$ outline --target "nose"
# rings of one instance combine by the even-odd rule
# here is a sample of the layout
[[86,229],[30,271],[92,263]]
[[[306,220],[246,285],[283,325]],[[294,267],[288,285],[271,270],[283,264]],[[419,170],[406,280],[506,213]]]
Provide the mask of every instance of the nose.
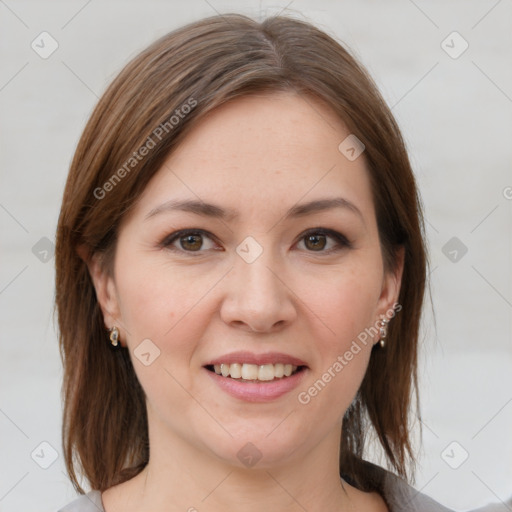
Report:
[[226,277],[226,294],[221,309],[221,317],[226,324],[254,332],[274,332],[290,324],[296,318],[296,308],[294,304],[294,295],[281,266],[278,266],[276,260],[269,251],[264,251],[255,261],[248,263],[242,258],[237,256],[233,268]]

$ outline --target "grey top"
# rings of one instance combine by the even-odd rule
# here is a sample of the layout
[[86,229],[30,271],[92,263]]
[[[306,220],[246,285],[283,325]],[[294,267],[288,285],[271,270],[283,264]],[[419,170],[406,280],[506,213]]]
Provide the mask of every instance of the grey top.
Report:
[[[378,468],[382,481],[382,495],[388,507],[390,512],[454,512],[451,510],[441,505],[429,497],[417,491],[404,480],[390,472],[382,468]],[[92,490],[57,511],[60,512],[105,512],[102,503],[100,490]]]

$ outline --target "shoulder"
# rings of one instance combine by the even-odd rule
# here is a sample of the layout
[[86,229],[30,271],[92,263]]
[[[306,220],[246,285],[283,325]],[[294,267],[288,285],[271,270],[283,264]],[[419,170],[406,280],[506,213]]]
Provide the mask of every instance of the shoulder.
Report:
[[382,496],[377,492],[365,492],[358,489],[347,482],[344,483],[349,484],[344,487],[353,503],[357,504],[357,509],[362,510],[376,512],[390,512]]
[[105,512],[102,503],[101,496],[101,492],[98,490],[92,490],[87,493],[79,497],[58,510],[58,512]]
[[379,493],[386,503],[389,512],[452,512],[454,511],[442,505],[426,495],[418,491],[402,478],[383,468],[367,461],[362,461],[370,473]]
[[418,491],[402,479],[391,473],[387,473],[384,479],[384,486],[383,490],[384,498],[389,506],[390,512],[453,512],[452,510],[442,505],[428,496]]
[[398,476],[388,471],[381,468],[383,473],[382,482],[382,494],[389,508],[390,512],[453,512],[452,510],[442,505],[428,496],[420,492],[410,485],[404,480]]

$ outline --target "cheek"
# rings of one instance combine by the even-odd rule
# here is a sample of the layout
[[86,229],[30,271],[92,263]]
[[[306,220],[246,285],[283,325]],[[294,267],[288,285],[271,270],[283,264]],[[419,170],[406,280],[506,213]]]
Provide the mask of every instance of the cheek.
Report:
[[[219,279],[214,276],[203,276],[193,280],[194,269],[183,270],[141,255],[138,259],[133,256],[120,260],[116,270],[122,320],[127,330],[127,342],[136,375],[144,390],[148,401],[159,414],[168,410],[170,404],[184,413],[194,407],[194,403],[184,390],[192,387],[195,374],[191,369],[194,363],[193,359],[198,343],[211,316],[205,312],[205,294]],[[149,352],[149,364],[145,365],[141,355]]]
[[[172,328],[178,319],[182,316],[181,311],[186,308],[187,301],[193,291],[189,289],[185,293],[185,284],[176,278],[176,272],[169,273],[169,269],[145,255],[126,248],[124,255],[116,261],[116,279],[120,311],[127,328],[134,342],[140,336],[159,338],[165,332]],[[118,253],[123,255],[123,245]]]
[[380,293],[380,276],[368,266],[354,265],[350,268],[347,264],[345,268],[328,272],[321,281],[316,281],[319,285],[313,288],[305,281],[304,286],[304,301],[310,310],[321,320],[320,324],[322,335],[318,338],[324,341],[323,349],[331,352],[341,350],[367,328],[375,323],[375,312]]
[[299,402],[303,405],[333,421],[339,420],[354,398],[366,371],[373,346],[376,339],[372,337],[372,326],[376,325],[375,308],[380,292],[380,282],[378,272],[370,272],[366,266],[364,273],[357,265],[349,270],[347,266],[344,270],[330,275],[330,279],[323,279],[321,287],[317,287],[315,293],[307,292],[306,308],[321,320],[311,323],[318,326],[311,336],[315,340],[316,364],[312,375],[307,384],[300,389]]
[[151,258],[143,254],[122,258],[116,268],[121,316],[128,333],[128,343],[133,351],[143,339],[151,339],[161,351],[172,353],[171,365],[177,368],[189,366],[196,345],[211,318],[211,313],[207,313],[206,308],[208,304],[208,292],[214,289],[224,272],[193,265],[189,267],[171,265],[163,258]]

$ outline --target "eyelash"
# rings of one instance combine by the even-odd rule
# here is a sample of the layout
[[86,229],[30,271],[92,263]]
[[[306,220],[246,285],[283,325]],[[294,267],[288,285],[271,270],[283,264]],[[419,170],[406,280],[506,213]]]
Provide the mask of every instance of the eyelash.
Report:
[[[306,251],[313,254],[317,253],[327,255],[341,250],[345,248],[352,249],[352,245],[344,235],[333,230],[322,228],[314,228],[302,233],[298,241],[299,242],[312,235],[324,235],[333,239],[336,241],[337,246],[330,248],[332,249],[317,251]],[[189,251],[181,248],[171,247],[172,243],[188,235],[198,235],[205,236],[215,241],[215,238],[208,232],[201,229],[191,229],[193,228],[176,231],[165,237],[163,241],[159,245],[159,247],[192,255],[193,257],[198,256],[206,251],[200,249],[197,251]]]

